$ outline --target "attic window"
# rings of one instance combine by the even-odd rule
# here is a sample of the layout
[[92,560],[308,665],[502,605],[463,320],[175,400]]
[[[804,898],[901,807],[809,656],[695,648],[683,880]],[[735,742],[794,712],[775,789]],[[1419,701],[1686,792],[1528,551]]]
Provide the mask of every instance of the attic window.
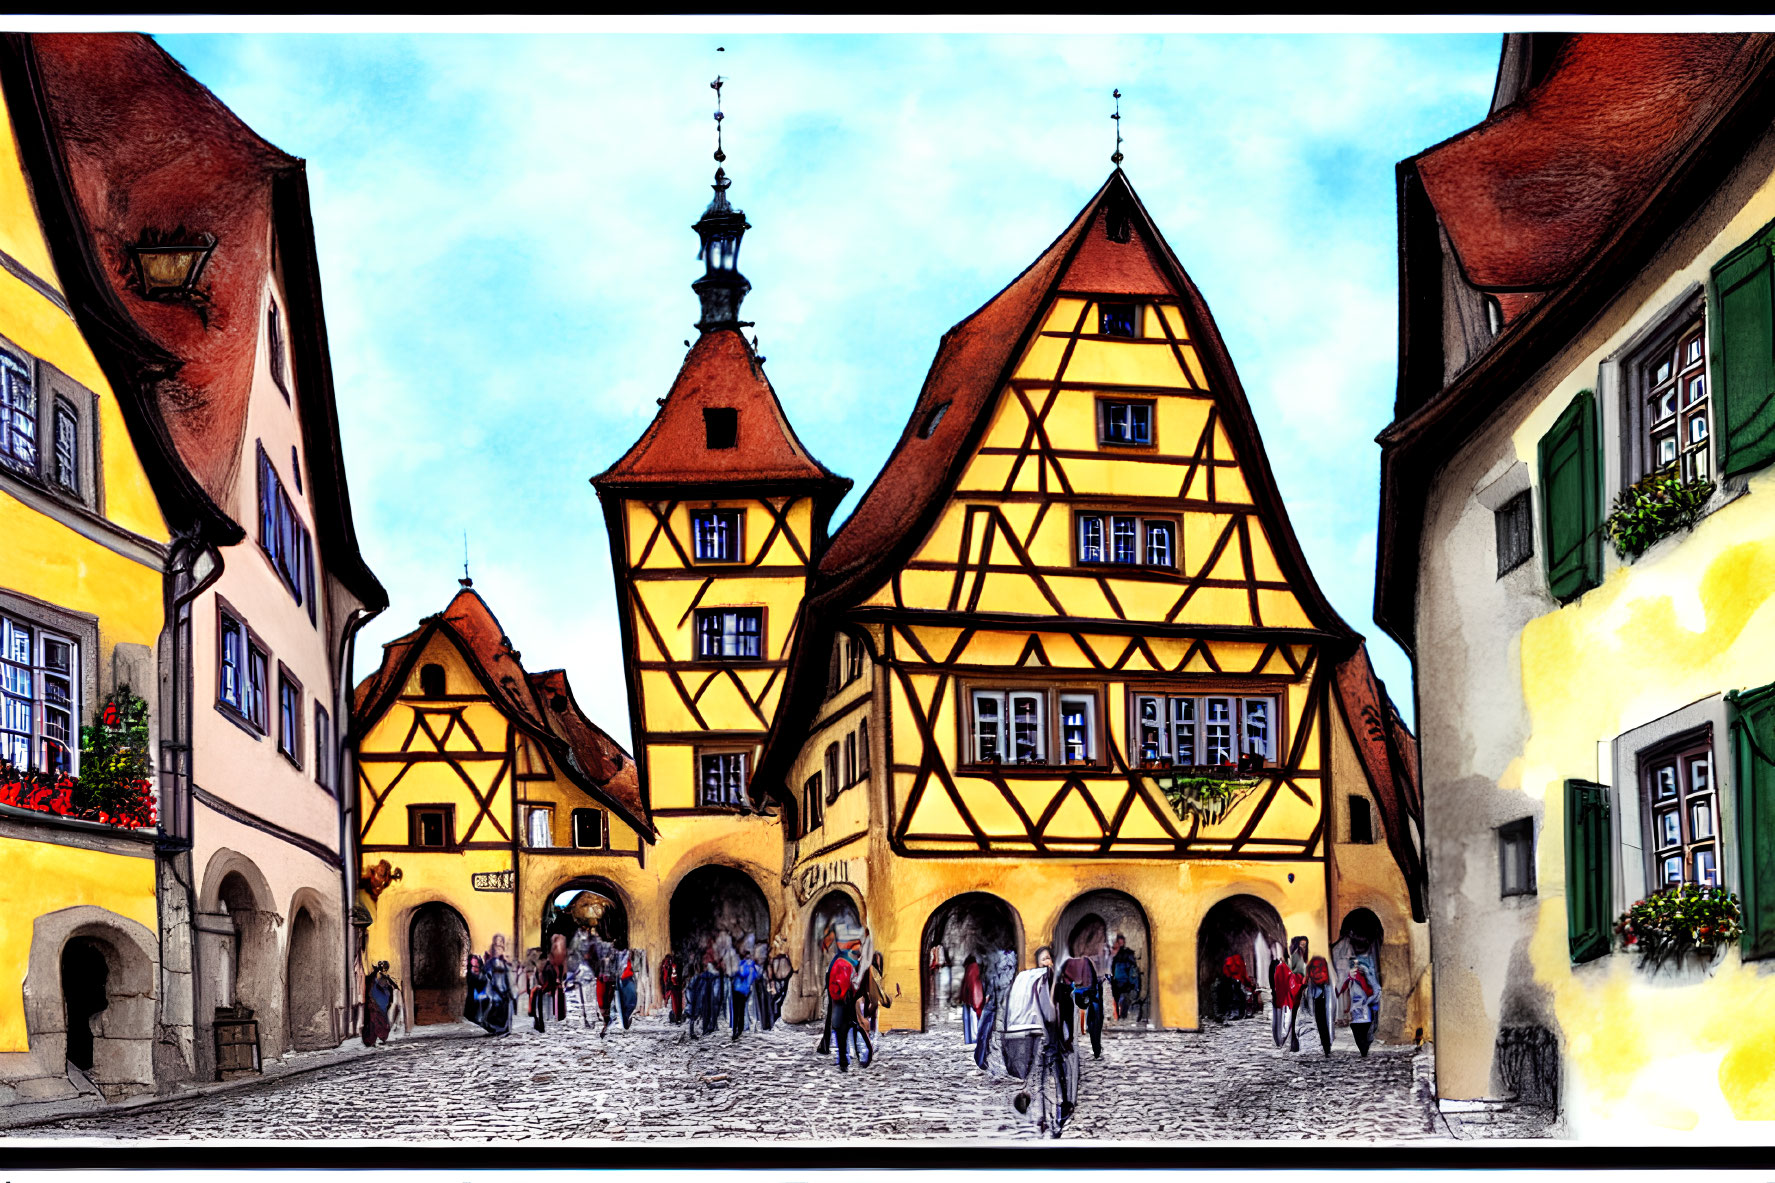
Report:
[[420,668],[420,684],[422,697],[429,699],[441,698],[445,696],[445,671],[441,665],[434,663],[427,663]]
[[706,447],[711,450],[722,450],[735,448],[737,444],[737,423],[738,413],[736,408],[710,407],[703,410],[705,425]]
[[1131,303],[1103,303],[1099,305],[1100,315],[1100,333],[1105,336],[1126,337],[1131,338],[1137,336],[1138,316],[1138,305]]
[[918,432],[919,438],[928,439],[934,434],[945,415],[951,404],[949,401],[944,401],[929,411],[920,426]]

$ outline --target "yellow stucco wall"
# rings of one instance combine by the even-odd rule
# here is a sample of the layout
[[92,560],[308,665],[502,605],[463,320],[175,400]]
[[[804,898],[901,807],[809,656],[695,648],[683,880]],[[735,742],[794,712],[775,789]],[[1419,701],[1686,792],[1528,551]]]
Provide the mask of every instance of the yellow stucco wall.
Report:
[[8,918],[0,927],[0,965],[6,966],[6,987],[0,991],[0,1052],[22,1052],[28,1050],[22,988],[29,969],[34,917],[83,904],[103,908],[156,931],[158,919],[155,891],[155,864],[152,857],[134,857],[48,843],[0,837],[0,914]]

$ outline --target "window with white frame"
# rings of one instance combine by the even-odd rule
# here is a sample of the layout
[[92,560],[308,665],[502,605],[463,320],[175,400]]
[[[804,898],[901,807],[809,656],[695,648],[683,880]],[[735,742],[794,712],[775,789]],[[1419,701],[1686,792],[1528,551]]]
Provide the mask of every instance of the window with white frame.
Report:
[[743,659],[751,660],[760,658],[763,614],[759,608],[699,610],[696,615],[697,637],[697,657],[701,660]]
[[[1098,699],[1096,694],[1035,689],[977,689],[970,692],[972,762],[981,764],[1042,765],[1053,763],[1098,763]],[[858,742],[868,744],[865,730]]]
[[1149,517],[1133,514],[1099,513],[1079,513],[1076,518],[1077,561],[1081,565],[1121,565],[1174,569],[1178,566],[1177,524],[1174,519]]
[[699,562],[735,562],[741,559],[741,513],[736,510],[708,509],[693,512],[691,516],[692,527],[693,559]]
[[1059,699],[1059,729],[1060,751],[1062,762],[1070,764],[1096,762],[1096,698],[1090,695],[1060,694]]
[[745,793],[747,770],[747,754],[742,752],[706,753],[700,757],[700,804],[705,807],[743,807],[746,803]]
[[571,816],[574,847],[581,849],[603,849],[608,846],[608,824],[606,811],[593,808],[579,808],[573,810]]
[[527,830],[526,843],[530,848],[547,848],[553,846],[552,833],[553,808],[541,807],[531,807],[527,814]]
[[1153,444],[1153,431],[1154,403],[1150,400],[1134,401],[1101,399],[1097,402],[1099,418],[1099,442],[1106,445],[1144,447]]
[[78,774],[79,648],[77,640],[7,614],[0,617],[0,758],[18,768],[73,775]]
[[1277,699],[1273,696],[1204,695],[1192,696],[1137,694],[1133,702],[1131,746],[1142,765],[1194,767],[1207,766],[1269,765],[1277,761]]

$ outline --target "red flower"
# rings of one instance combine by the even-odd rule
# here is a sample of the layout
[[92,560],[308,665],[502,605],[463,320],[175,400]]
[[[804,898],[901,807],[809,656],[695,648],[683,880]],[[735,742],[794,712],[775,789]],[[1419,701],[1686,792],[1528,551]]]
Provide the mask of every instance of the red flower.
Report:
[[105,726],[117,726],[118,722],[118,713],[114,703],[107,703],[102,716]]

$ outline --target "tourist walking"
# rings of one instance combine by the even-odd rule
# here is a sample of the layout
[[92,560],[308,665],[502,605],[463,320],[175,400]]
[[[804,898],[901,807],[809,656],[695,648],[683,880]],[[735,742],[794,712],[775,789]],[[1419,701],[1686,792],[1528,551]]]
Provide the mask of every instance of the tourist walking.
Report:
[[981,1017],[986,1000],[985,978],[976,956],[969,954],[965,960],[961,992],[964,1045],[973,1046],[977,1040]]
[[[1053,962],[1051,948],[1044,946],[1036,950],[1033,967],[1018,974],[1011,985],[1005,1011],[1002,1053],[1007,1074],[1024,1081],[1024,1086],[1012,1100],[1019,1113],[1027,1112],[1031,1100],[1028,1088],[1028,1080],[1036,1066],[1045,1031],[1044,1012],[1051,1009],[1052,973]],[[1045,1006],[1043,998],[1050,998]]]
[[1305,1011],[1311,1018],[1318,1032],[1324,1055],[1329,1056],[1332,1043],[1332,1021],[1335,1013],[1336,999],[1327,961],[1322,957],[1312,957],[1308,964],[1305,985],[1302,997]]
[[386,1043],[391,1029],[390,1014],[399,988],[388,973],[389,961],[377,961],[366,979],[364,994],[364,1018],[362,1024],[362,1038],[366,1047],[373,1047],[379,1042]]
[[473,1019],[492,1035],[505,1035],[510,1033],[513,1014],[515,1010],[515,999],[511,983],[511,967],[506,957],[506,940],[503,934],[496,934],[481,960],[482,982],[481,1000],[478,1015]]
[[828,1054],[828,1039],[835,1040],[840,1071],[848,1071],[852,1033],[857,1021],[858,992],[854,968],[848,957],[841,954],[834,957],[828,971],[826,985],[829,1018],[826,1034],[820,1045],[821,1055]]
[[564,934],[551,935],[549,955],[539,964],[530,1001],[534,1030],[541,1032],[545,1029],[543,1010],[545,1005],[552,1007],[552,1017],[557,1021],[563,1020],[566,1012],[565,989],[567,977],[567,942]]
[[882,955],[878,952],[872,955],[871,963],[862,978],[858,993],[858,1029],[861,1033],[864,1047],[859,1059],[861,1064],[866,1066],[874,1061],[878,1014],[881,1008],[891,1008],[892,1003],[886,993],[882,982],[884,961]]
[[1060,967],[1061,976],[1071,985],[1071,1005],[1078,1011],[1091,1042],[1094,1059],[1101,1059],[1103,1017],[1102,984],[1095,962],[1089,957],[1075,956],[1067,959]]
[[1141,986],[1141,976],[1136,956],[1126,942],[1124,935],[1119,933],[1115,936],[1110,968],[1110,979],[1117,1020],[1126,1019],[1131,1013],[1138,1000]]
[[1379,988],[1366,963],[1358,959],[1352,966],[1349,975],[1339,988],[1339,993],[1347,996],[1350,1018],[1350,1028],[1361,1057],[1367,1058],[1371,1044],[1379,1003]]
[[661,990],[667,1004],[669,1021],[674,1024],[682,1023],[684,1016],[684,984],[681,965],[676,954],[668,952],[662,960],[660,967]]
[[762,980],[763,974],[753,957],[738,958],[730,985],[732,1026],[732,1041],[738,1041],[745,1028],[746,1014],[754,986]]

